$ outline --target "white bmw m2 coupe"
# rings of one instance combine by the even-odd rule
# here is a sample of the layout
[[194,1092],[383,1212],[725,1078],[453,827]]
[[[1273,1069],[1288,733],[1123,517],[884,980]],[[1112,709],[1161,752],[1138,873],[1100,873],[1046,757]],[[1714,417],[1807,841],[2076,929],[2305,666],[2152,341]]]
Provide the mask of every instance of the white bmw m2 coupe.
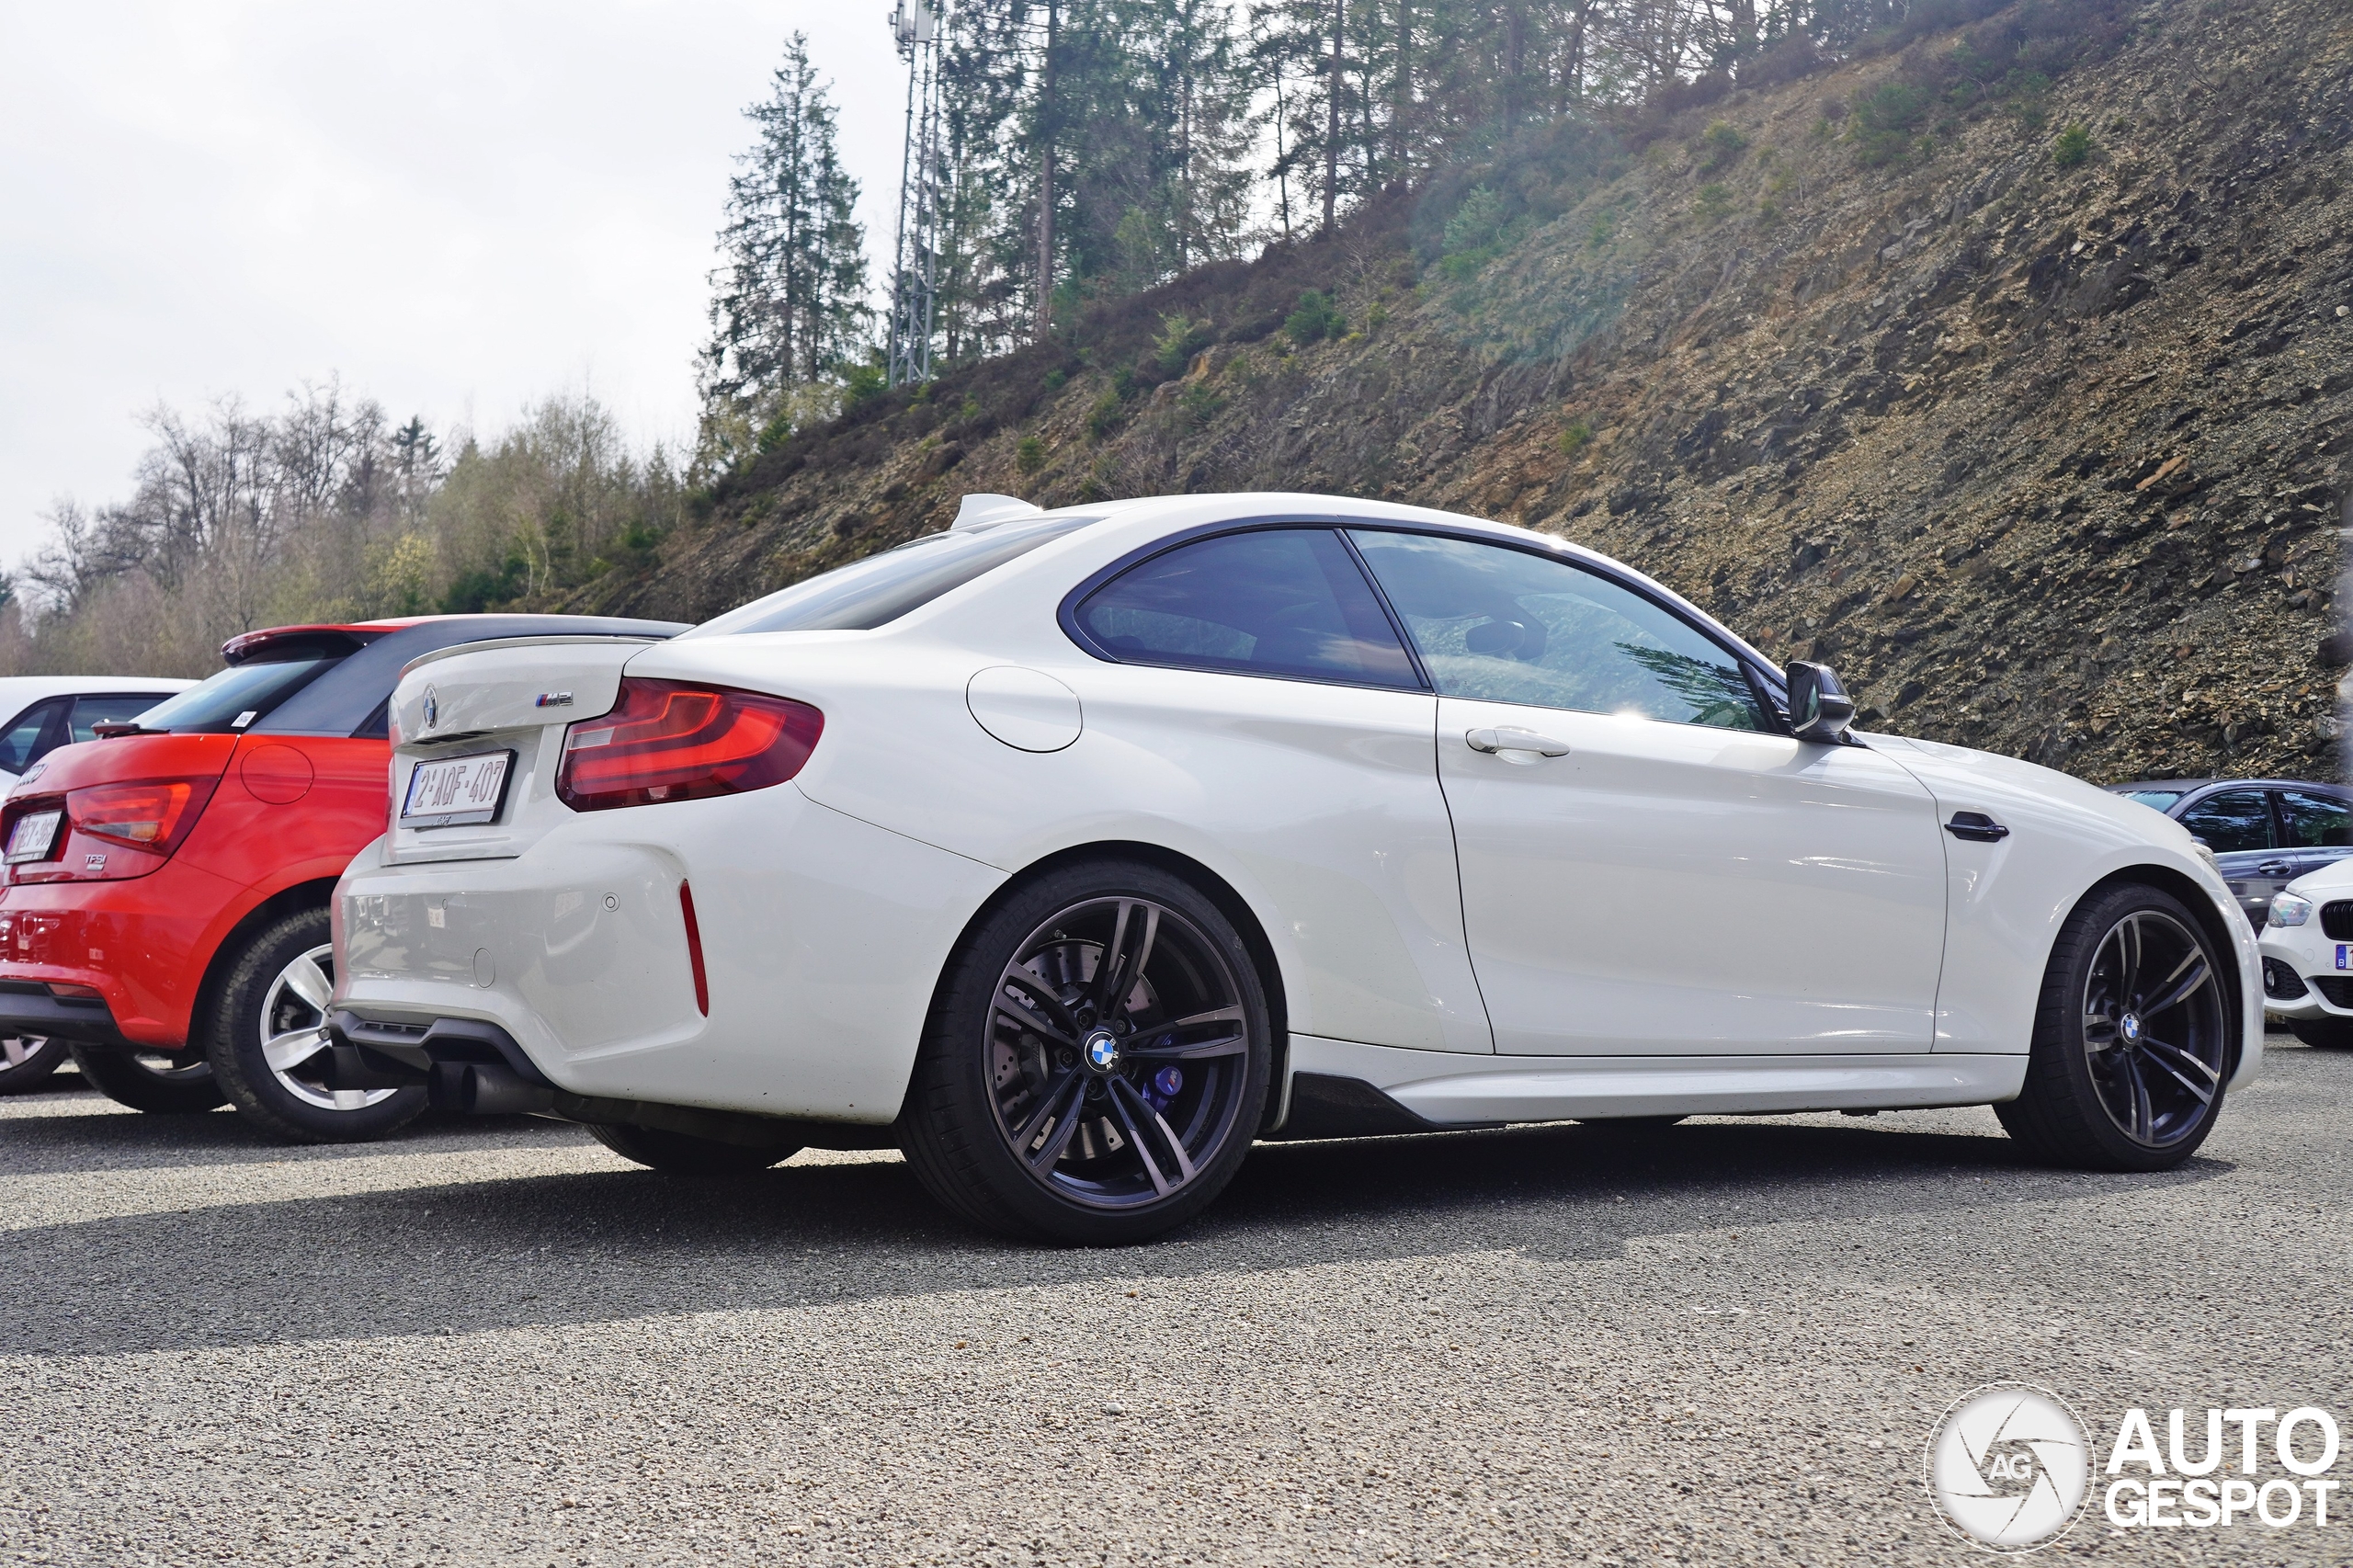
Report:
[[1626,566],[1543,534],[1398,505],[1275,494],[1142,499],[1047,513],[1001,497],[969,497],[955,528],[787,588],[663,643],[549,638],[426,654],[395,692],[391,821],[339,889],[330,1073],[352,1091],[421,1081],[458,1108],[553,1111],[642,1165],[692,1173],[759,1169],[802,1147],[901,1147],[931,1193],[970,1221],[1021,1236],[1111,1244],[1163,1232],[1211,1202],[1257,1138],[1349,1136],[1522,1122],[1985,1105],[2040,1158],[2109,1170],[2162,1169],[2189,1156],[2259,1060],[2261,988],[2248,925],[2185,830],[2143,807],[2037,766],[1943,744],[1849,732],[1853,708],[1823,665],[1777,666],[1684,599]]

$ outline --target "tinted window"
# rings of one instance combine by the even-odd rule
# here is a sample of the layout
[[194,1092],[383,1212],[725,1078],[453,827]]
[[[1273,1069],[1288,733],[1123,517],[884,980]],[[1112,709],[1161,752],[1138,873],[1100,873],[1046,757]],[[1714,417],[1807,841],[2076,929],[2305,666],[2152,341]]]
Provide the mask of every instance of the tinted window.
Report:
[[2207,798],[2189,807],[2177,820],[2195,837],[2201,840],[2217,854],[2265,850],[2273,847],[2271,817],[2265,795],[2261,790],[2230,791]]
[[1404,620],[1434,683],[1447,696],[1600,712],[1629,712],[1663,721],[1746,730],[1766,729],[1764,715],[1735,656],[1673,614],[1623,586],[1563,561],[1504,547],[1449,538],[1365,530],[1353,533],[1391,602]]
[[68,699],[57,699],[35,704],[17,716],[4,735],[0,735],[0,768],[19,775],[46,749],[41,744],[42,737],[51,720],[66,707]]
[[684,635],[701,636],[807,630],[870,630],[883,625],[1043,544],[1100,519],[1094,517],[1065,517],[978,529],[936,533],[804,581],[710,620]]
[[74,699],[71,720],[70,742],[77,743],[97,739],[94,726],[101,722],[117,723],[133,721],[157,706],[164,699],[160,694],[83,697]]
[[2167,811],[2181,798],[2182,790],[2153,790],[2122,791],[2126,798],[2162,812]]
[[1123,660],[1222,671],[1402,687],[1418,687],[1410,661],[1357,564],[1336,535],[1325,529],[1287,528],[1223,536],[1184,545],[1139,564],[1090,596],[1076,610],[1077,620],[1099,647]]
[[244,714],[264,715],[347,656],[343,653],[321,653],[313,650],[280,659],[261,659],[225,668],[197,686],[170,698],[139,715],[143,728],[186,733],[226,733],[244,728],[235,722]]
[[2342,800],[2308,791],[2282,790],[2279,795],[2288,847],[2307,848],[2353,846],[2353,810]]

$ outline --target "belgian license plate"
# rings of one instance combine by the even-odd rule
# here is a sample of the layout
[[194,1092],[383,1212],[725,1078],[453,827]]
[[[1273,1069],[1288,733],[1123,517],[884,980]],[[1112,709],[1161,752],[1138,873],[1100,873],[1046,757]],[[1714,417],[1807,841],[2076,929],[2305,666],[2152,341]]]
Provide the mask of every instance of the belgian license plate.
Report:
[[55,844],[63,814],[58,809],[27,814],[18,821],[10,834],[6,852],[6,862],[11,864],[46,858]]
[[[2335,968],[2341,971],[2353,967],[2353,945],[2339,944],[2335,947]],[[15,851],[12,844],[10,858],[15,858]]]
[[413,768],[400,816],[403,826],[421,829],[489,823],[497,818],[515,754],[509,750],[421,762]]

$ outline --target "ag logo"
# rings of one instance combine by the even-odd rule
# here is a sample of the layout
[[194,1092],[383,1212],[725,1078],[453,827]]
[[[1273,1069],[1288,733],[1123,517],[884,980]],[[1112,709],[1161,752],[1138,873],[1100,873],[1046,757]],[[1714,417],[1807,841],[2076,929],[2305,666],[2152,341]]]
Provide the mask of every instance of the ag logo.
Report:
[[2087,1438],[2074,1414],[2051,1392],[2029,1385],[2003,1383],[1985,1386],[1954,1402],[1932,1431],[1924,1461],[1924,1481],[1946,1520],[1972,1541],[1997,1551],[2028,1551],[2053,1540],[2074,1523],[2086,1494],[2088,1475]]

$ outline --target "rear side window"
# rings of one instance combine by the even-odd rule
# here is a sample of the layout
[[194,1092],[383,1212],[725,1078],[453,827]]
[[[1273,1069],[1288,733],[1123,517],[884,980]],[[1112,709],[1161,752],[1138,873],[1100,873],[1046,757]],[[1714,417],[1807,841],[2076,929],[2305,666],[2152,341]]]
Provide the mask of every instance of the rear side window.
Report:
[[67,707],[70,699],[54,698],[33,705],[17,717],[0,739],[0,768],[16,775],[21,773],[51,747],[43,744],[44,733]]
[[70,722],[70,743],[85,742],[96,738],[95,726],[100,723],[119,723],[136,721],[165,699],[160,694],[142,694],[80,697],[74,699]]
[[926,535],[906,544],[806,580],[710,620],[682,635],[691,637],[812,630],[873,630],[1048,542],[1100,519],[1087,515]]
[[2177,819],[2188,831],[2217,854],[2267,850],[2274,847],[2271,818],[2268,800],[2261,790],[2222,792],[2195,803]]
[[2286,846],[2295,848],[2326,848],[2353,846],[2353,809],[2343,800],[2310,791],[2282,790],[2278,797],[2286,832]]
[[1139,564],[1089,596],[1074,612],[1081,629],[1099,650],[1123,661],[1226,672],[1408,688],[1420,685],[1392,627],[1347,548],[1330,529],[1284,528],[1216,537],[1176,548]]
[[1351,533],[1411,635],[1439,693],[1450,697],[1605,713],[1629,713],[1666,722],[1753,731],[1768,728],[1764,712],[1736,656],[1669,611],[1615,582],[1561,559],[1458,538],[1361,530]]
[[344,651],[323,654],[314,649],[280,659],[263,658],[225,668],[196,686],[141,712],[138,720],[145,729],[185,733],[229,733],[241,732],[347,657]]

